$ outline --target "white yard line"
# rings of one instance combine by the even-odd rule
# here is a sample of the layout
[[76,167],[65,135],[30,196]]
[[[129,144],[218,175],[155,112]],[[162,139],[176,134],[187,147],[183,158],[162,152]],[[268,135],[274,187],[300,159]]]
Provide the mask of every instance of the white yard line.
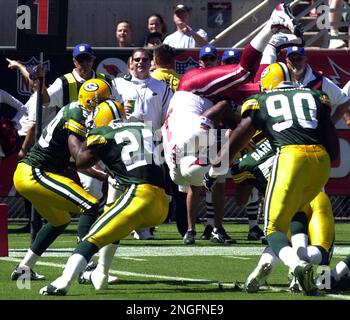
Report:
[[[117,257],[135,257],[133,258],[141,257],[170,256],[232,256],[236,257],[259,256],[263,251],[265,247],[264,246],[248,247],[226,246],[207,246],[203,247],[199,246],[141,246],[137,247],[133,246],[120,246],[117,251]],[[57,248],[55,249],[49,249],[44,253],[43,257],[58,256],[69,256],[75,248]],[[9,249],[9,257],[21,257],[25,255],[27,248],[21,249]],[[335,247],[334,251],[334,255],[342,256],[350,254],[350,247]]]
[[[178,277],[147,274],[131,272],[114,270],[110,269],[110,274],[121,275],[135,277],[147,278],[178,281],[181,282],[181,281],[198,282],[207,282],[207,284],[211,284],[219,287],[219,282],[217,281],[206,279],[198,279]],[[65,265],[56,263],[44,262],[40,261],[36,263],[38,265],[61,268],[63,269]],[[288,289],[270,286],[268,287],[262,287],[262,290],[267,290],[275,292],[288,292]],[[331,297],[337,299],[346,300],[350,300],[350,296],[343,295],[329,294],[325,294],[324,297]],[[22,260],[10,257],[0,257],[0,261],[16,262],[17,263]],[[220,283],[224,287],[233,287],[233,283]]]

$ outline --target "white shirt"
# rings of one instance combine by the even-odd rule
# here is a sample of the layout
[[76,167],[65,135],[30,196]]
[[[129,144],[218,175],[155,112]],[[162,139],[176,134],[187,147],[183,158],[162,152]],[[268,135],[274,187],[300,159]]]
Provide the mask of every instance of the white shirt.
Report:
[[348,81],[344,86],[342,90],[346,95],[350,97],[350,81]]
[[20,120],[27,110],[26,106],[14,97],[7,92],[1,89],[0,90],[0,103],[3,103],[8,105],[17,110],[17,112],[13,118],[8,120],[10,120],[16,123],[17,130],[21,128],[20,121]]
[[[184,33],[180,31],[177,31],[169,35],[164,39],[163,43],[175,48],[192,48],[199,47],[196,44],[195,39],[188,33]],[[193,29],[193,31],[197,33],[199,35],[206,40],[208,40],[207,35],[207,34],[204,30],[200,29]]]
[[[346,102],[350,99],[342,90],[340,87],[339,87],[327,77],[323,76],[322,79],[322,91],[325,92],[328,96],[330,100],[330,102],[333,108],[337,107],[337,106]],[[299,82],[297,82],[301,87],[305,87],[308,83],[312,81],[316,78],[314,75],[312,70],[310,66],[308,64],[304,78]]]
[[131,119],[144,122],[151,122],[153,130],[156,130],[160,128],[165,119],[170,100],[173,94],[171,89],[163,82],[150,77],[145,80],[138,79],[134,77],[129,81],[119,77],[113,80],[112,83],[115,89],[121,97],[121,101],[124,102],[130,99],[136,100],[134,112],[131,115]]

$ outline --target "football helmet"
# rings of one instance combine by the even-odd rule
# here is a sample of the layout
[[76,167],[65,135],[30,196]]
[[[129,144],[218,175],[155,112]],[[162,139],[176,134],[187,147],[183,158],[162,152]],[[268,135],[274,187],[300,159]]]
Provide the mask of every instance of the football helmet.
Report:
[[120,103],[115,100],[106,100],[98,105],[95,109],[93,119],[95,128],[99,127],[106,126],[113,120],[117,120],[122,122],[125,117],[125,115],[123,107]]
[[92,111],[100,103],[110,98],[111,98],[112,92],[111,88],[107,82],[101,79],[90,79],[83,83],[79,91],[78,98],[79,104],[86,108],[87,110]]
[[281,62],[277,62],[279,63],[273,63],[266,67],[263,71],[261,75],[261,90],[264,91],[271,90],[277,88],[282,82],[286,83],[292,83],[292,79],[291,74],[286,64]]

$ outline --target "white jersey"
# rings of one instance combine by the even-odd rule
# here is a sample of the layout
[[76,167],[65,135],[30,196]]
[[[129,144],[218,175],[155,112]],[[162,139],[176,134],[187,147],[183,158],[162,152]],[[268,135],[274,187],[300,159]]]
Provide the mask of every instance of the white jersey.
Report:
[[[17,130],[18,128],[19,130],[21,126],[20,124],[20,120],[22,116],[26,113],[27,109],[27,107],[22,103],[14,97],[7,92],[3,90],[0,89],[0,104],[5,104],[13,108],[18,111],[14,114],[14,115],[10,120],[16,123]],[[1,105],[0,106],[0,116],[1,114],[1,109],[2,109]],[[5,105],[4,108],[5,110]]]
[[[208,131],[203,129],[201,126],[203,120],[201,115],[213,105],[211,101],[205,98],[186,91],[176,91],[170,102],[166,120],[162,128],[162,132],[165,161],[167,162],[171,179],[178,185],[190,185],[201,186],[203,176],[209,169],[209,163],[198,165],[196,155],[201,147],[195,143],[196,138],[203,137],[205,142],[207,139]],[[216,141],[213,137],[211,141]],[[206,144],[204,149],[207,150]],[[173,158],[179,158],[176,160]]]
[[[339,87],[332,81],[328,78],[324,76],[322,78],[322,83],[321,90],[327,94],[330,100],[331,105],[335,108],[336,107],[346,102],[350,99],[350,97],[345,94],[340,87]],[[307,87],[310,82],[316,79],[316,78],[310,66],[308,64],[304,78],[299,82],[296,83],[302,87]]]
[[151,122],[154,130],[160,129],[165,120],[170,100],[173,95],[172,90],[163,82],[150,77],[145,80],[141,80],[134,77],[130,81],[120,78],[115,78],[112,82],[113,87],[118,93],[122,102],[125,102],[130,99],[135,100],[135,107],[133,112],[130,118],[134,121]]
[[[199,47],[196,44],[195,40],[192,36],[192,35],[188,33],[184,33],[180,31],[177,31],[169,35],[164,39],[163,43],[175,48],[192,48]],[[208,40],[207,35],[207,34],[204,30],[200,29],[193,29],[193,31],[197,33],[199,35],[206,40]]]

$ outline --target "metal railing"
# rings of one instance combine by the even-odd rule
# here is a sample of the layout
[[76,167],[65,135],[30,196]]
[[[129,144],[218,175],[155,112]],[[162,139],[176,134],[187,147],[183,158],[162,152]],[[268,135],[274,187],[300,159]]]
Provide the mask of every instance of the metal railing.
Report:
[[[336,36],[330,35],[329,28],[330,26],[326,23],[324,27],[322,28],[318,26],[319,19],[316,17],[302,27],[304,31],[308,36],[305,43],[305,46],[313,46],[316,42],[321,43],[320,47],[328,48],[329,42],[332,39],[350,40],[350,35],[340,34]],[[226,37],[235,33],[242,24],[247,22],[259,13],[266,9],[270,1],[265,0],[256,7],[248,12],[219,34],[208,43],[214,44]],[[328,0],[316,0],[311,3],[304,9],[295,16],[296,20],[299,21],[304,17],[308,16],[312,9],[316,9],[322,20],[322,14],[326,20],[327,16],[330,11],[328,4]],[[233,48],[240,48],[245,46],[265,25],[267,21],[265,21],[242,39],[233,44]],[[293,0],[291,1],[286,1],[290,6],[292,10],[297,5],[306,1],[300,0]],[[350,6],[346,6],[341,9],[332,9],[331,12],[337,12],[348,13],[350,16]],[[334,27],[348,27],[350,31],[349,21],[342,21]],[[313,32],[311,31],[317,28],[317,32]],[[323,8],[327,11],[322,11]]]

